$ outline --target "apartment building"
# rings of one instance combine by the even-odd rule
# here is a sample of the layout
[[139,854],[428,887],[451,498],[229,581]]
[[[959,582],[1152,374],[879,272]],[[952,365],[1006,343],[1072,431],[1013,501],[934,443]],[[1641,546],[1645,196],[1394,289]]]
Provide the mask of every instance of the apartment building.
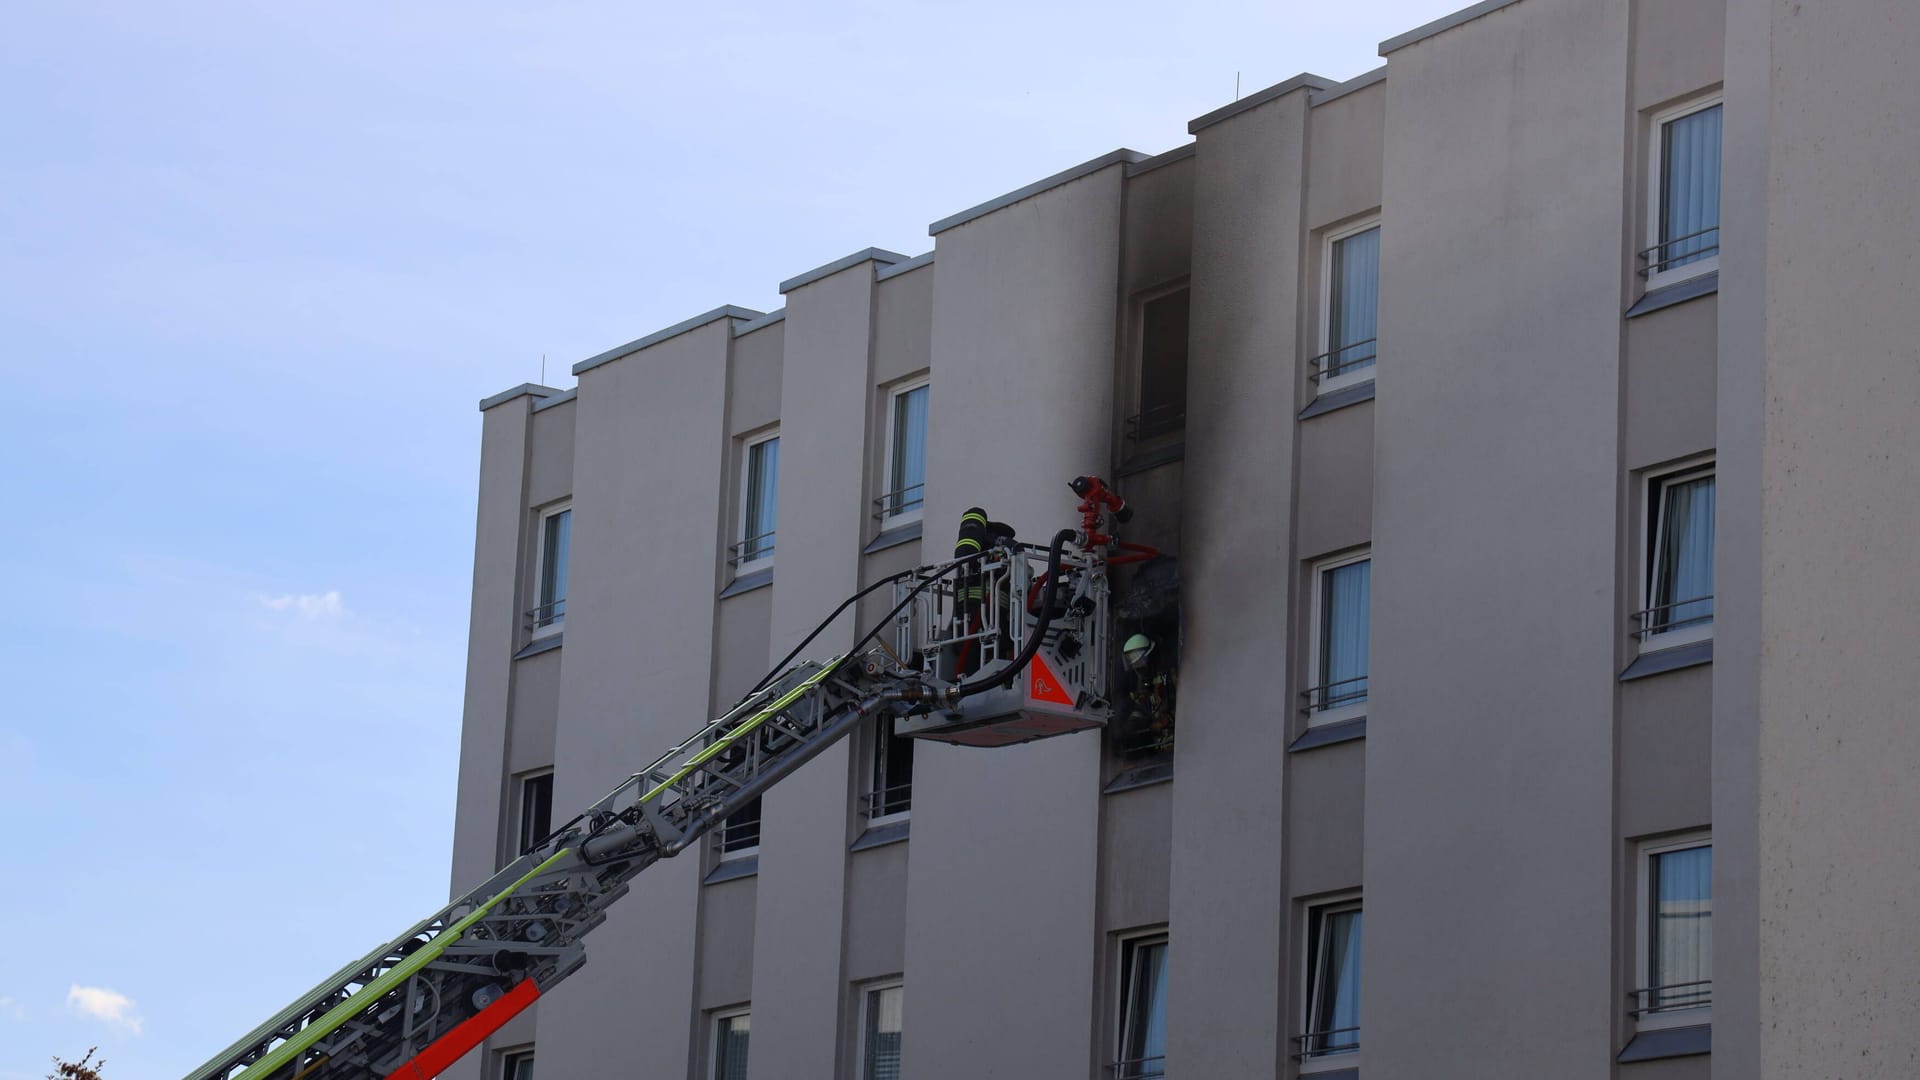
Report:
[[[933,249],[914,258],[869,248],[782,282],[780,311],[721,307],[576,364],[573,390],[520,386],[486,400],[453,882],[470,884],[735,700],[845,597],[890,573],[947,556],[961,510],[978,503],[1034,539],[1072,523],[1069,477],[1103,474],[1138,508],[1128,536],[1178,555],[1182,587],[1177,723],[983,750],[902,740],[873,725],[789,777],[693,853],[650,868],[591,941],[590,963],[450,1076],[686,1078],[1499,1078],[1912,1077],[1920,1047],[1911,899],[1920,893],[1920,726],[1920,579],[1906,558],[1920,520],[1920,326],[1918,10],[1903,0],[1489,0],[1383,43],[1384,67],[1341,84],[1303,74],[1193,120],[1190,143],[1153,157],[1121,149],[932,224]],[[876,594],[811,647],[822,657],[845,648],[888,607]]]

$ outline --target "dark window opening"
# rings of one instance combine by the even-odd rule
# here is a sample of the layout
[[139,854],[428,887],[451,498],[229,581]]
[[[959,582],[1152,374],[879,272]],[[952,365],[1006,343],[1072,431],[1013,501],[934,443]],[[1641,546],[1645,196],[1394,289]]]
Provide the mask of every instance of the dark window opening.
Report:
[[1182,429],[1185,421],[1190,317],[1189,290],[1182,289],[1146,302],[1142,307],[1140,370],[1138,393],[1138,413],[1128,420],[1128,436],[1135,442]]

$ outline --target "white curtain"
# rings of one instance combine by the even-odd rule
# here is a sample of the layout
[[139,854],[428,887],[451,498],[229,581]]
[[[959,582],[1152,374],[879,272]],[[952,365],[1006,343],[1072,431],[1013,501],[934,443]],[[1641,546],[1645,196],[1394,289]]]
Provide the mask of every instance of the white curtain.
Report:
[[567,577],[570,540],[570,509],[546,517],[543,544],[543,561],[539,602],[541,606],[552,606],[540,616],[551,622],[564,614],[564,602],[567,595]]
[[1710,476],[1667,484],[1663,489],[1664,532],[1661,539],[1652,624],[1679,627],[1699,625],[1713,614],[1713,563],[1715,520],[1715,477]]
[[776,518],[779,452],[779,440],[777,436],[754,445],[750,450],[747,508],[743,540],[750,541],[740,555],[744,561],[773,555]]
[[1330,310],[1330,334],[1328,366],[1335,369],[1335,375],[1360,370],[1372,365],[1377,326],[1379,289],[1380,229],[1376,227],[1334,243],[1333,255],[1333,293]]
[[892,464],[894,473],[889,479],[889,502],[886,508],[891,514],[919,508],[923,502],[923,485],[925,474],[925,455],[929,394],[929,387],[923,386],[895,396],[894,402]]
[[1706,846],[1654,855],[1651,860],[1653,869],[1653,904],[1650,950],[1650,986],[1674,988],[1654,993],[1647,1006],[1658,1009],[1703,1004],[1710,1000],[1710,987],[1677,985],[1712,979],[1712,848]]
[[1355,910],[1327,914],[1322,932],[1325,936],[1316,1014],[1312,1019],[1312,1029],[1321,1032],[1339,1032],[1318,1038],[1309,1051],[1333,1050],[1358,1046],[1359,1036],[1357,1029],[1361,1024],[1361,971],[1362,911]]
[[717,1080],[747,1080],[750,1033],[750,1018],[747,1014],[722,1019],[719,1023],[714,1074]]
[[1322,647],[1320,685],[1325,688],[1317,706],[1332,707],[1364,700],[1367,692],[1370,596],[1370,559],[1325,571],[1323,577]]
[[899,1080],[903,1001],[903,989],[898,986],[868,992],[867,997],[865,1068],[863,1080]]
[[1668,269],[1709,257],[1719,245],[1718,228],[1720,191],[1722,108],[1717,105],[1666,123],[1662,135],[1662,195],[1660,239],[1665,246],[1657,253],[1655,266]]

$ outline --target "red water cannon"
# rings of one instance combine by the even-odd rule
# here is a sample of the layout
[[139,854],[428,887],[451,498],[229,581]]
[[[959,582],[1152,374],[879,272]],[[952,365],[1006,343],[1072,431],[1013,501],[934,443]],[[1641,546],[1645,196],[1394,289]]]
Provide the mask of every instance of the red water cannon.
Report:
[[1158,548],[1125,542],[1105,530],[1108,526],[1106,519],[1109,515],[1113,523],[1124,524],[1132,519],[1133,511],[1124,498],[1109,488],[1100,477],[1082,475],[1070,481],[1069,487],[1081,500],[1077,507],[1082,519],[1083,545],[1089,549],[1114,548],[1124,553],[1108,559],[1110,565],[1142,561],[1160,555]]

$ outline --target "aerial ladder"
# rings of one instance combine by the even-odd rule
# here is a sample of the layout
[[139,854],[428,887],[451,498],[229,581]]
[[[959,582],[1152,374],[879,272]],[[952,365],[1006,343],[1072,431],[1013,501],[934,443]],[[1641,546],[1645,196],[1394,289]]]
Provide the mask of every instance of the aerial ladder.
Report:
[[[440,1073],[584,964],[588,937],[643,869],[689,849],[736,812],[873,716],[888,719],[900,735],[972,746],[1003,746],[1099,727],[1111,716],[1108,566],[1153,557],[1153,549],[1120,541],[1109,531],[1131,516],[1128,506],[1096,477],[1078,477],[1070,485],[1080,500],[1081,528],[1060,531],[1045,547],[1020,542],[978,508],[964,514],[954,559],[884,578],[844,601],[751,692],[472,890],[324,981],[187,1076],[186,1080],[426,1080]],[[831,659],[794,661],[822,631],[860,599],[889,585],[894,587],[895,606],[846,653]]]

